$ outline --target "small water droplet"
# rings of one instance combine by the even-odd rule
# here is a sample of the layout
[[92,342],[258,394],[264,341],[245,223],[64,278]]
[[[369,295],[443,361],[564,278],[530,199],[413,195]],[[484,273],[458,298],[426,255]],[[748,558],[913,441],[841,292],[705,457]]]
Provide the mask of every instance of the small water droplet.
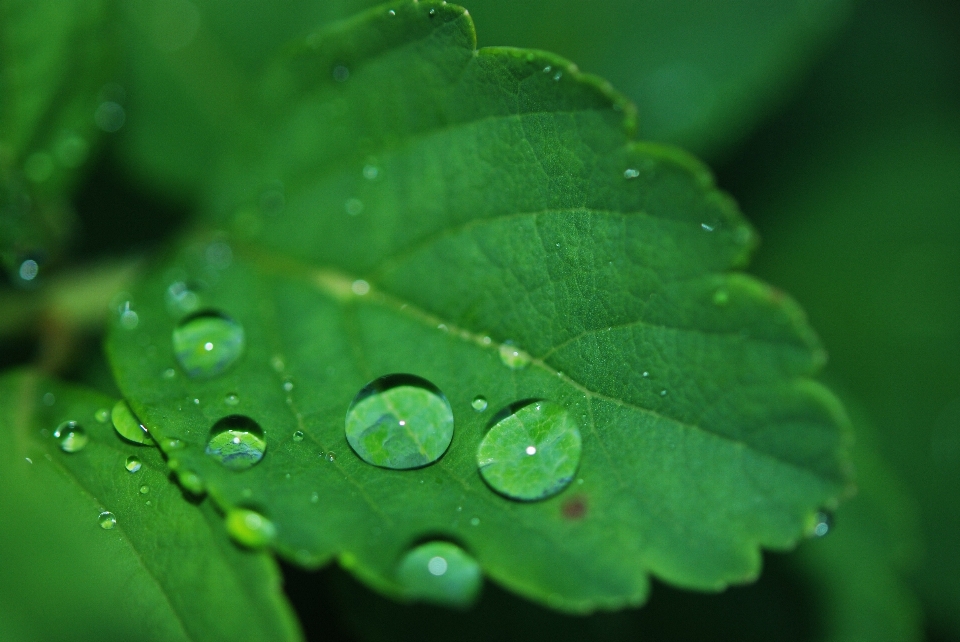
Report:
[[150,490],[149,486],[147,485],[141,485],[139,489],[139,493],[142,494],[148,494]]
[[111,414],[112,423],[117,433],[122,437],[135,443],[148,444],[152,442],[146,429],[135,415],[127,402],[123,400],[116,402],[113,408]]
[[349,198],[345,203],[345,209],[348,215],[353,216],[357,216],[362,212],[364,207],[363,202],[356,198]]
[[624,171],[624,178],[629,179],[637,178],[640,174],[639,170],[633,168],[629,168]]
[[183,488],[193,495],[200,496],[205,492],[205,488],[203,480],[196,472],[190,470],[181,469],[177,470],[177,480]]
[[184,281],[176,281],[167,288],[165,296],[168,310],[174,315],[187,314],[194,312],[198,307],[200,302],[199,297]]
[[272,522],[258,512],[243,508],[235,508],[227,511],[226,522],[226,527],[229,534],[238,544],[251,548],[260,548],[271,542],[275,536],[276,529]]
[[145,503],[146,506],[152,506],[152,502],[151,500],[147,500]]
[[174,330],[172,337],[174,352],[182,368],[192,378],[209,378],[220,374],[232,365],[240,358],[245,346],[245,334],[242,326],[225,315],[214,312],[202,312],[184,319]]
[[511,498],[528,501],[543,499],[559,492],[570,483],[578,467],[581,453],[581,438],[578,426],[570,414],[561,405],[547,401],[538,401],[519,406],[511,406],[498,413],[496,422],[483,439],[477,452],[477,461],[482,477],[496,491]]
[[669,392],[665,389],[664,389],[660,391],[660,396],[666,396],[668,393]]
[[229,406],[237,406],[240,400],[238,395],[235,393],[228,393],[224,399],[224,403]]
[[292,391],[294,387],[294,385],[292,381],[291,380],[287,380],[283,382],[283,389],[288,392]]
[[712,226],[705,223],[701,223],[701,228],[705,230],[706,231],[710,232],[714,231],[715,227],[716,226]]
[[471,403],[471,407],[478,412],[483,412],[488,407],[488,403],[486,399],[482,396],[476,396]]
[[168,368],[161,373],[162,378],[166,380],[172,380],[176,375],[176,371],[172,368]]
[[316,491],[311,494],[311,502],[314,503],[318,503],[319,501],[319,495]]
[[336,454],[332,451],[330,451],[326,454],[326,458],[328,462],[335,462],[336,458]]
[[119,310],[118,322],[121,328],[128,330],[133,330],[139,325],[139,316],[137,312],[132,309],[132,305],[130,301],[126,301],[122,305]]
[[81,425],[74,421],[65,421],[59,425],[53,433],[53,437],[58,440],[61,450],[68,453],[74,453],[83,449],[87,444],[89,439],[87,434]]
[[105,530],[111,530],[116,526],[117,522],[115,515],[111,512],[107,511],[102,511],[98,516],[98,522],[101,528]]
[[479,564],[468,554],[458,546],[449,542],[435,541],[420,545],[406,553],[398,566],[397,577],[408,598],[449,605],[464,606],[471,604],[477,598],[482,582],[482,575]]
[[293,441],[298,442],[302,442],[304,438],[304,432],[300,430],[298,430],[293,433]]
[[392,16],[396,16],[396,14],[395,10],[391,9],[388,12],[389,15]]
[[126,458],[125,465],[125,469],[129,472],[134,473],[139,471],[142,466],[142,462],[136,455],[132,455]]
[[25,457],[25,459],[28,463],[33,464],[33,462],[31,458],[29,457]]
[[184,446],[183,442],[179,439],[173,438],[162,439],[161,443],[163,450],[168,451],[173,451],[182,449]]
[[510,368],[515,370],[523,368],[530,364],[531,359],[530,355],[513,344],[512,341],[508,341],[500,346],[499,351],[501,361]]
[[31,281],[37,277],[39,270],[39,265],[34,259],[27,259],[21,263],[18,272],[20,278],[25,281]]
[[720,289],[715,292],[713,296],[713,303],[719,306],[722,306],[727,304],[729,300],[729,294],[725,289]]
[[106,423],[110,418],[111,414],[109,410],[105,408],[101,408],[96,411],[94,416],[96,420],[100,423]]
[[553,79],[555,81],[559,81],[562,77],[563,74],[562,71],[558,71],[554,74]]
[[428,12],[429,17],[432,18],[436,15],[436,10],[434,9],[430,9]]
[[471,518],[470,523],[473,526],[477,526],[480,524],[480,520],[478,517],[475,517]]
[[246,470],[257,464],[263,457],[267,446],[262,428],[255,421],[248,417],[240,415],[233,415],[220,419],[213,427],[205,451],[208,455],[230,470],[239,471]]
[[369,163],[368,165],[365,165],[362,171],[363,176],[368,180],[375,180],[379,175],[380,171],[378,167]]
[[362,296],[368,294],[370,290],[370,286],[368,282],[364,280],[360,279],[354,281],[351,286],[351,289],[355,295]]
[[333,68],[332,74],[335,81],[341,83],[346,82],[350,76],[350,72],[348,68],[344,65],[338,65]]
[[487,346],[491,345],[492,341],[491,337],[487,336],[483,336],[482,341],[483,345]]
[[642,375],[644,378],[648,378],[650,374],[648,371],[644,371],[642,374]]
[[818,511],[814,517],[814,522],[810,532],[813,537],[824,537],[830,532],[833,527],[833,516],[829,513],[825,511]]
[[411,375],[391,375],[375,380],[362,388],[351,404],[346,417],[345,430],[348,443],[364,461],[377,466],[395,469],[411,469],[430,464],[442,456],[452,440],[454,425],[453,414],[449,403],[437,388],[425,380]]
[[552,70],[552,66],[548,65],[547,66],[543,68],[543,72],[546,73],[550,73]]

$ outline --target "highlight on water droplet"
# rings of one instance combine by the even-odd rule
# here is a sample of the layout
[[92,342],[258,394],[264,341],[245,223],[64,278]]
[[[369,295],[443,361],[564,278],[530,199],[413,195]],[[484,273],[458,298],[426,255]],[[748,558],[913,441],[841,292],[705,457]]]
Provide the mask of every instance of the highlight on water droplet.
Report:
[[65,421],[58,426],[53,433],[53,437],[58,440],[61,450],[68,453],[72,453],[80,451],[87,445],[89,438],[83,427],[75,421]]
[[172,333],[173,350],[178,362],[187,375],[194,378],[211,378],[224,372],[240,358],[245,346],[245,334],[242,326],[231,318],[221,313],[212,311],[204,311],[188,317],[179,323]]
[[472,400],[471,405],[474,410],[478,412],[482,412],[487,409],[488,403],[486,399],[482,396],[478,395]]
[[236,543],[249,548],[260,548],[270,543],[276,535],[276,529],[273,523],[259,512],[245,508],[234,508],[227,512],[225,523],[228,533]]
[[234,471],[240,471],[248,469],[260,462],[264,455],[266,447],[266,443],[263,431],[259,424],[249,417],[241,415],[231,415],[221,419],[214,424],[206,448],[206,454],[214,459],[227,468]]
[[101,528],[105,530],[111,530],[116,526],[117,522],[115,515],[109,511],[102,511],[98,516],[98,522]]
[[136,455],[132,455],[126,458],[125,465],[125,469],[129,472],[134,473],[139,471],[142,466],[142,462]]
[[499,354],[502,362],[510,368],[515,370],[524,368],[531,362],[531,358],[529,354],[516,346],[509,340],[500,346],[499,350]]
[[453,543],[442,541],[432,541],[420,545],[407,552],[398,564],[397,579],[408,598],[448,606],[463,607],[471,605],[477,598],[482,585],[482,574],[479,563],[460,547]]
[[559,404],[547,401],[526,401],[510,405],[494,417],[493,425],[482,440],[477,453],[477,461],[481,475],[490,487],[503,495],[517,500],[534,501],[553,496],[565,488],[573,478],[579,465],[582,447],[580,431],[571,414]]
[[122,437],[134,443],[147,444],[152,443],[148,433],[146,429],[134,414],[126,401],[122,400],[116,403],[111,412],[111,417],[113,425],[117,433]]
[[430,382],[412,375],[397,374],[378,378],[361,389],[351,404],[346,416],[345,430],[348,443],[363,460],[376,466],[395,469],[411,469],[429,464],[440,458],[448,448],[453,437],[454,419],[450,404],[441,392]]

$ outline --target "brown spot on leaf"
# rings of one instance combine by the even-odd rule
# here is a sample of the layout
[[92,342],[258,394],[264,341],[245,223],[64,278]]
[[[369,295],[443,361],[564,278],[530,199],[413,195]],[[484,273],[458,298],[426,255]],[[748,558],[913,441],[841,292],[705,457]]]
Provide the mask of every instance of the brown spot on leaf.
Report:
[[587,514],[588,505],[586,497],[582,495],[578,495],[566,500],[561,507],[561,512],[564,517],[569,520],[580,520]]

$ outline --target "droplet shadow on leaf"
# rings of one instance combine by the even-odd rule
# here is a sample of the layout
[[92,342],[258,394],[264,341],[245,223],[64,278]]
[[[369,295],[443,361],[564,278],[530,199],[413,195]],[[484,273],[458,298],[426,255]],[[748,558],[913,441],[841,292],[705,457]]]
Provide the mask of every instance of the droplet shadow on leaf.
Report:
[[557,613],[518,597],[487,581],[477,606],[467,612],[420,604],[404,605],[374,593],[335,566],[314,573],[283,565],[285,589],[301,621],[307,640],[348,640],[360,642],[421,642],[456,640],[464,642],[545,640],[558,641],[611,641],[644,640],[667,642],[697,640],[701,642],[802,641],[818,639],[822,626],[816,619],[816,596],[782,556],[766,555],[764,573],[756,583],[713,594],[677,590],[655,581],[649,601],[643,608],[583,616]]

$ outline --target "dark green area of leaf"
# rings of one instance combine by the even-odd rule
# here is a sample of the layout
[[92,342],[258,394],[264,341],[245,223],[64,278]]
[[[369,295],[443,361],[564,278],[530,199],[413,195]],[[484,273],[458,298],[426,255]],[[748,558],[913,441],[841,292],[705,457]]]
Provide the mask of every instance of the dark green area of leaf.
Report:
[[[388,594],[403,595],[394,575],[405,550],[429,534],[459,541],[493,579],[528,597],[574,612],[640,603],[646,596],[648,572],[680,586],[713,590],[757,576],[760,548],[793,546],[817,508],[835,503],[845,488],[843,414],[834,397],[811,378],[824,357],[800,310],[783,294],[731,269],[745,265],[753,233],[704,168],[678,150],[632,141],[633,108],[606,84],[547,54],[509,49],[474,49],[473,23],[453,5],[422,3],[384,7],[310,36],[268,74],[263,91],[270,141],[241,150],[220,181],[208,215],[223,231],[197,234],[137,287],[137,328],[114,327],[108,345],[119,385],[181,473],[197,474],[219,505],[255,507],[277,526],[276,550],[303,565],[320,565],[334,556],[365,581]],[[496,409],[528,398],[559,402],[581,423],[583,454],[578,481],[548,501],[522,505],[495,494],[480,480],[475,457],[485,421],[470,405],[479,393]],[[345,443],[344,420],[350,402],[367,381],[399,372],[424,377],[449,399],[456,423],[454,441],[439,463],[414,471],[388,471],[362,462]],[[201,283],[201,307],[227,314],[245,328],[246,348],[238,363],[211,380],[192,379],[177,367],[170,336],[183,315],[169,310],[163,298],[173,279]],[[262,463],[238,475],[203,453],[210,427],[225,415],[239,413],[262,425],[269,447]],[[500,347],[510,345],[533,357],[525,368],[503,363]],[[240,398],[234,409],[224,404],[230,393]]]
[[[116,434],[107,417],[114,401],[98,393],[57,383],[32,372],[6,373],[0,380],[0,515],[0,548],[4,551],[0,584],[0,638],[11,640],[53,640],[128,639],[161,640],[299,640],[299,630],[281,593],[277,569],[269,556],[239,551],[226,537],[221,518],[207,501],[193,506],[171,480],[157,449],[128,443]],[[63,421],[74,421],[87,433],[88,443],[74,453],[63,452],[52,433]],[[115,516],[116,526],[106,531],[98,523],[98,517],[107,510]],[[138,457],[141,466],[128,465],[128,457]]]

